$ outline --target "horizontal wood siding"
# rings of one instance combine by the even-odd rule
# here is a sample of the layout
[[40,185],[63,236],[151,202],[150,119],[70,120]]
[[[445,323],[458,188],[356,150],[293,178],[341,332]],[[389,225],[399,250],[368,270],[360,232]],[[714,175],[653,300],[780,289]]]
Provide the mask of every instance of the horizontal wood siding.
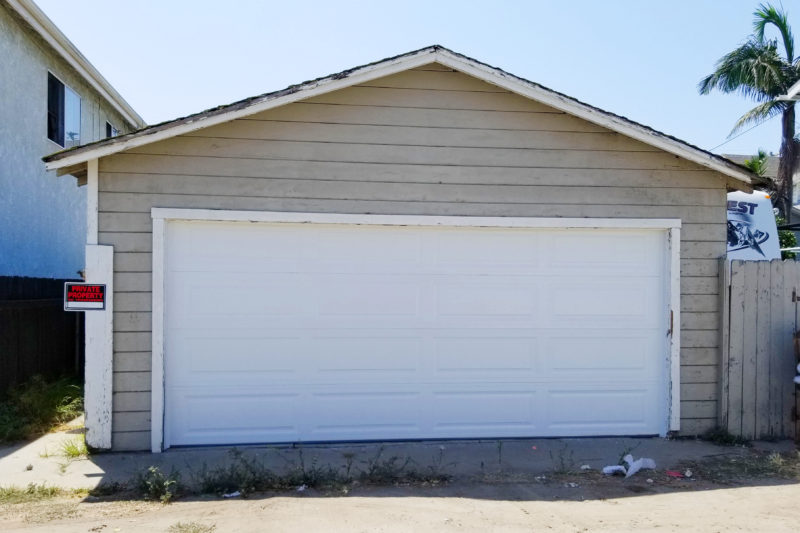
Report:
[[150,337],[152,237],[151,207],[166,207],[385,214],[485,216],[679,218],[683,221],[681,252],[682,425],[688,435],[715,425],[718,373],[718,259],[725,251],[725,177],[695,164],[603,128],[448,69],[428,66],[100,159],[99,241],[115,246],[115,352],[114,449],[146,449],[149,445]]

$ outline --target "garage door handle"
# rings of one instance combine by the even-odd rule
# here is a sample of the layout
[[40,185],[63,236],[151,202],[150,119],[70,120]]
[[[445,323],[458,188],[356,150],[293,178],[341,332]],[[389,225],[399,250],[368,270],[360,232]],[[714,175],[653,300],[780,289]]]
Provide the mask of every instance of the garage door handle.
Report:
[[669,319],[669,325],[667,333],[667,336],[672,336],[673,332],[673,330],[674,324],[673,326],[674,315],[672,310],[670,310]]

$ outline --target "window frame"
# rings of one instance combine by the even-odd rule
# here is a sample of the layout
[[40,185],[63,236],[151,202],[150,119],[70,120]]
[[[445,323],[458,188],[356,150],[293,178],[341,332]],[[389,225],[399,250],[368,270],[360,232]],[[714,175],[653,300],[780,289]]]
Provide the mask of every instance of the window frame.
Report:
[[105,138],[110,138],[118,136],[120,132],[118,128],[117,128],[111,123],[107,120],[105,122]]
[[[82,104],[83,99],[78,92],[51,71],[47,69],[47,96],[46,101],[47,105],[46,114],[47,118],[46,127],[46,135],[49,140],[62,148],[69,148],[80,145],[81,141],[82,115]],[[72,141],[68,145],[67,132],[67,119],[68,115],[67,102],[67,90],[74,94],[77,100],[78,108],[78,137],[77,142]],[[53,102],[51,91],[51,79],[59,84],[60,90],[56,102],[57,109],[55,113],[50,106]],[[57,122],[54,128],[55,133],[51,137],[51,121]]]

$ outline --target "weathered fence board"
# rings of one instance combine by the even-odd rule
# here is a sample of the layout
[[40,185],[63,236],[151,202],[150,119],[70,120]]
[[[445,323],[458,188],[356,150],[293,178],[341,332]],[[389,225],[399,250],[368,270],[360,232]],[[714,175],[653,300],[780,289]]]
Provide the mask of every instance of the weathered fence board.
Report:
[[[781,374],[785,376],[796,376],[795,368],[797,361],[793,348],[793,337],[798,328],[798,296],[800,296],[800,263],[792,261],[795,267],[784,272],[784,284],[787,293],[791,293],[792,299],[785,299],[785,329],[782,337],[786,343],[785,355],[780,362]],[[796,385],[790,379],[782,383],[783,394],[782,401],[784,405],[794,405]],[[784,427],[793,427],[796,436],[796,423],[795,410],[783,409]]]
[[[780,262],[770,262],[771,291],[770,296],[770,336],[773,349],[784,351],[791,350],[791,339],[784,339],[786,328],[785,309],[787,304],[785,296],[786,294],[783,274],[785,270]],[[769,429],[768,434],[772,435],[780,432],[783,423],[782,416],[783,402],[780,394],[771,394],[769,406]],[[778,384],[782,378],[781,374],[782,370],[777,361],[771,361],[769,382]]]
[[730,268],[728,268],[727,261],[723,258],[718,269],[720,282],[719,293],[722,303],[719,314],[720,318],[719,330],[720,336],[720,378],[718,382],[718,404],[719,426],[727,428],[729,423],[729,414],[728,405],[731,357],[730,342],[730,316],[731,312],[730,297]]
[[11,386],[25,381],[34,375],[53,377],[65,375],[80,375],[82,371],[82,313],[68,313],[63,311],[63,284],[65,280],[13,277],[0,277],[0,394]]
[[792,339],[797,328],[797,306],[796,297],[800,292],[800,262],[775,260],[771,261],[727,261],[722,259],[720,271],[720,281],[722,289],[721,330],[721,366],[719,420],[720,426],[735,435],[750,439],[784,437],[795,437],[796,431],[793,407],[795,403],[794,367],[796,363]]
[[771,308],[770,304],[771,286],[771,264],[765,261],[759,261],[757,265],[757,305],[755,368],[755,384],[756,408],[754,413],[766,413],[766,416],[754,416],[755,422],[753,436],[764,435],[770,435],[770,422],[771,418],[770,407],[770,367],[772,350],[770,333],[771,329]]

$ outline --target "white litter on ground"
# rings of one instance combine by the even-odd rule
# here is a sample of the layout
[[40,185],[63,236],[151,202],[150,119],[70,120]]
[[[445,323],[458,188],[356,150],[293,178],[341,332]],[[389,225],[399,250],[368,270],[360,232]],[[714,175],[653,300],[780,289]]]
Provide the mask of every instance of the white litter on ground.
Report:
[[241,495],[240,491],[234,491],[236,492],[226,493],[228,494],[223,494],[223,498],[233,498],[238,497]]
[[630,477],[635,474],[642,469],[656,469],[656,464],[654,460],[649,458],[639,458],[638,460],[634,460],[632,455],[629,454],[624,457],[624,461],[628,464],[628,466],[626,474],[626,478]]
[[628,454],[622,459],[628,464],[627,468],[622,465],[610,465],[603,468],[603,473],[607,475],[612,475],[619,474],[623,475],[627,478],[632,476],[642,469],[656,469],[656,464],[654,460],[650,458],[640,458],[635,461],[632,455]]

